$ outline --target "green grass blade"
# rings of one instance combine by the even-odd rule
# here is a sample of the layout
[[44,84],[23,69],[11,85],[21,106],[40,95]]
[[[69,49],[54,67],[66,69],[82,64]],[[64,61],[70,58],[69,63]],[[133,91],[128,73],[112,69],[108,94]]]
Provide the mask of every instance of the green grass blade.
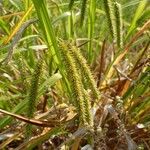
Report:
[[141,16],[145,8],[147,3],[149,2],[145,0],[142,0],[139,4],[137,9],[136,10],[135,14],[133,18],[129,29],[127,34],[126,39],[129,38],[129,37],[136,28],[136,24],[138,20]]
[[96,8],[96,0],[90,0],[88,16],[88,37],[90,40],[88,44],[88,59],[89,65],[91,63],[93,58],[91,57],[93,57],[92,44],[92,40],[94,32],[95,22]]
[[[52,26],[52,22],[49,16],[45,1],[43,0],[37,1],[39,0],[32,0],[34,4],[36,11],[37,14],[39,19],[40,25],[41,28],[43,32],[43,36],[44,36],[49,48],[51,49],[52,55],[53,57],[54,55],[54,59],[57,64],[59,64],[59,58],[60,60],[59,53],[57,42],[55,35],[54,30]],[[52,44],[53,48],[51,46]]]

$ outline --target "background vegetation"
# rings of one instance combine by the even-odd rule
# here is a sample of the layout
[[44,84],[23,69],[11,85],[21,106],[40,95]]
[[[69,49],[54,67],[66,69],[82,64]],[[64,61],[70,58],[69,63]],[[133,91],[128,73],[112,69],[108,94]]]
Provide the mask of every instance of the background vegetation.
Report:
[[68,149],[75,150],[79,149],[110,150],[114,149],[132,150],[139,149],[141,150],[150,149],[150,47],[150,4],[148,0],[77,0],[1,0],[0,3],[0,149],[13,149],[17,150],[36,149]]

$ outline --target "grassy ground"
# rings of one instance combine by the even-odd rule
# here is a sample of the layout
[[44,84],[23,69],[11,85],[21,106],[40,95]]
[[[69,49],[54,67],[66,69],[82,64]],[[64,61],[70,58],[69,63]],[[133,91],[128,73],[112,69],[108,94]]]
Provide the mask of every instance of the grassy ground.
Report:
[[80,149],[107,150],[143,150],[150,149],[150,62],[150,4],[148,0],[123,0],[119,1],[115,0],[44,0],[2,0],[0,3],[0,149],[4,150],[11,149],[19,150],[36,149],[42,150],[49,149],[76,150]]

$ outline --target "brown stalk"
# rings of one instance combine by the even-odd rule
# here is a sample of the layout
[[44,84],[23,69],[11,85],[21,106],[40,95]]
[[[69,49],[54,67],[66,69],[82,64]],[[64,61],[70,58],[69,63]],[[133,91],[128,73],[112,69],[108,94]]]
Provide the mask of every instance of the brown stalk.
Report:
[[105,50],[106,40],[104,40],[103,43],[101,52],[100,65],[99,69],[98,78],[97,87],[101,86],[100,85],[102,73],[104,69],[104,54]]
[[24,13],[24,11],[20,11],[22,12],[17,12],[9,14],[8,14],[1,16],[0,15],[0,19],[5,19],[9,18],[13,16],[19,16],[17,15],[22,16]]
[[60,124],[60,122],[55,120],[50,121],[49,123],[49,121],[45,122],[47,121],[42,121],[34,119],[30,119],[22,116],[20,115],[14,114],[4,110],[0,109],[0,112],[4,114],[8,115],[15,118],[24,122],[38,126],[45,127],[53,127],[59,124]]

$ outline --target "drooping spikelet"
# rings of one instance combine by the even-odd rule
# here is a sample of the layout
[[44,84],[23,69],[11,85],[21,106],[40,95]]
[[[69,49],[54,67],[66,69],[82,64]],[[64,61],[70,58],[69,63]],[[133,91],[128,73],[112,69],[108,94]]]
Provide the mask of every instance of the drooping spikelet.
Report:
[[74,46],[71,46],[71,49],[70,49],[75,60],[76,60],[76,64],[80,64],[79,65],[81,69],[81,73],[82,77],[85,77],[86,79],[85,81],[88,87],[88,89],[90,89],[94,98],[97,99],[99,99],[100,95],[98,90],[96,86],[96,83],[92,74],[89,66],[88,65],[86,60],[82,55],[79,49]]
[[67,77],[70,82],[70,85],[73,93],[73,97],[75,101],[75,104],[77,108],[79,113],[80,121],[82,124],[86,124],[86,117],[84,104],[83,89],[84,91],[82,84],[80,77],[79,77],[75,62],[74,61],[73,57],[70,54],[68,47],[63,43],[61,43],[61,55],[63,59],[63,62],[65,66]]
[[86,114],[85,112],[86,116],[86,121],[87,121],[89,125],[93,126],[93,119],[91,111],[88,110],[91,110],[91,104],[90,97],[88,91],[84,90],[84,100],[85,110]]

